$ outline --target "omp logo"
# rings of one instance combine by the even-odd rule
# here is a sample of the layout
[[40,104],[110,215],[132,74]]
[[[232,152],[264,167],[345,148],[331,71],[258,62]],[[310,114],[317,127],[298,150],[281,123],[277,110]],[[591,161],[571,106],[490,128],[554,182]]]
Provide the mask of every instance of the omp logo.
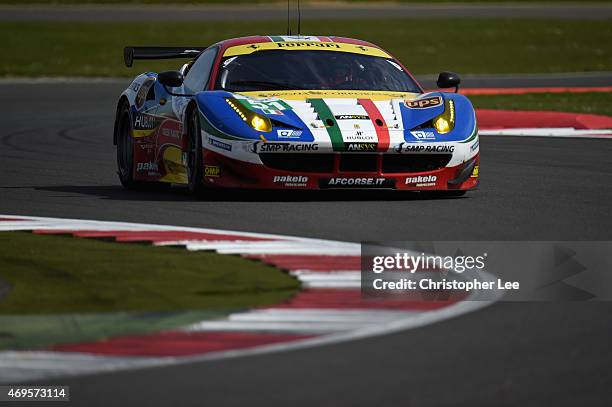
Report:
[[377,149],[377,143],[345,143],[345,147],[346,151],[372,152],[376,151]]
[[206,165],[204,171],[204,176],[207,177],[219,177],[220,173],[220,168],[217,166],[212,166]]
[[433,132],[419,131],[412,131],[411,133],[416,139],[423,140],[430,140],[435,139],[435,136]]
[[423,184],[427,183],[429,184],[436,185],[435,184],[437,180],[437,176],[433,175],[427,175],[429,176],[425,176],[407,177],[405,180],[405,184]]
[[415,100],[406,100],[405,103],[408,108],[415,109],[423,109],[436,107],[442,105],[443,101],[442,97],[438,96],[434,96],[436,97],[432,97]]

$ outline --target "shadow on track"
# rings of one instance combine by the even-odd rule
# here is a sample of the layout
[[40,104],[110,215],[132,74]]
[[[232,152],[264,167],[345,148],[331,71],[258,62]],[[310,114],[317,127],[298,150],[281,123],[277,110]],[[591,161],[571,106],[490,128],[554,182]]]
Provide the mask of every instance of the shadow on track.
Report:
[[187,188],[179,186],[166,187],[162,185],[143,188],[136,190],[128,190],[116,185],[84,186],[49,186],[31,187],[35,190],[96,196],[102,199],[128,201],[198,201],[221,202],[305,202],[368,201],[408,201],[448,199],[462,199],[466,197],[450,197],[421,193],[412,191],[374,190],[271,190],[209,189],[199,197],[192,195]]

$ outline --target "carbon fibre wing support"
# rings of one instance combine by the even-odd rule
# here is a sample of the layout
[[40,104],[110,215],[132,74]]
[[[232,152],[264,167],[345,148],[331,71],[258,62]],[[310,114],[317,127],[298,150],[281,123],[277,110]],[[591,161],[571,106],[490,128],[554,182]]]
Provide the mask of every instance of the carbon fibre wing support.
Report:
[[208,47],[163,47],[141,46],[137,47],[133,46],[126,46],[124,49],[124,62],[127,67],[133,67],[133,61],[138,59],[147,60],[165,59],[184,58],[194,58]]

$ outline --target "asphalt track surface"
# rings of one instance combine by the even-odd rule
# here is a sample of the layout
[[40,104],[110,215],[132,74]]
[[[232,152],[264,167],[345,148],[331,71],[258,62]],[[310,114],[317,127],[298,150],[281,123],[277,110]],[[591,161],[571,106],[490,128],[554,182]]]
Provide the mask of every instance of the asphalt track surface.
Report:
[[[611,203],[612,194],[610,187],[612,140],[482,137],[481,189],[461,199],[423,199],[419,194],[369,191],[277,192],[214,191],[201,201],[193,198],[184,190],[131,192],[122,190],[115,175],[115,153],[111,141],[115,99],[123,84],[111,83],[0,85],[3,129],[0,135],[0,213],[198,226],[356,241],[365,240],[612,240]],[[67,379],[57,382],[72,386],[72,405],[114,405],[313,406],[415,405],[419,406],[530,405],[612,405],[611,305],[607,303],[500,303],[481,311],[431,326],[377,338],[311,349],[236,359]]]
[[[592,20],[612,18],[612,5],[608,4],[579,2],[562,4],[515,3],[485,4],[396,4],[380,2],[374,2],[367,4],[354,4],[303,5],[301,18],[305,19],[406,18],[549,18]],[[285,20],[287,16],[285,4],[238,5],[180,6],[46,6],[0,6],[0,21],[111,21],[115,22],[124,21],[241,21],[245,15],[251,20]]]

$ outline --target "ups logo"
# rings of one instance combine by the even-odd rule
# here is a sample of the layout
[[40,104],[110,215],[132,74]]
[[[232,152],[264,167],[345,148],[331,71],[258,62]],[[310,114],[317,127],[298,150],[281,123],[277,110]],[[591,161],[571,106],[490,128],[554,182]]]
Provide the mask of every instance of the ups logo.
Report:
[[426,98],[417,100],[405,101],[407,107],[413,109],[423,109],[436,107],[442,105],[443,101],[441,96],[436,96],[434,97]]

